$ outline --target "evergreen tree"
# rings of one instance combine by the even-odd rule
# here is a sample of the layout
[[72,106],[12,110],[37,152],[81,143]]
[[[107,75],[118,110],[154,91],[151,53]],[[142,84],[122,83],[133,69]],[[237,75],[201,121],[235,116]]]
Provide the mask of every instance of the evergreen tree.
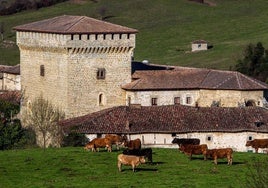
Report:
[[265,82],[265,81],[268,82],[268,51],[267,49],[266,51],[261,42],[258,42],[255,47],[253,44],[251,44],[247,45],[244,51],[244,55],[243,59],[239,59],[235,68],[235,70],[247,75],[255,78]]

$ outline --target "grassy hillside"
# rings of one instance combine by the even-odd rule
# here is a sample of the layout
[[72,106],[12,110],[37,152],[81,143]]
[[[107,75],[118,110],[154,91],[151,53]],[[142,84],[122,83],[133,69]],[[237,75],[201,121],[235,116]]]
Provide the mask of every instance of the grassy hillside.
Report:
[[[191,161],[183,154],[176,149],[161,149],[157,148],[153,149],[153,164],[143,164],[137,167],[137,172],[133,173],[130,166],[122,166],[123,171],[118,173],[117,164],[117,155],[122,152],[106,152],[102,150],[98,153],[89,152],[80,147],[78,148],[50,148],[44,152],[40,149],[14,150],[0,152],[1,165],[0,166],[0,187],[28,187],[26,188],[36,187],[40,188],[45,187],[80,187],[146,187],[178,187],[205,188],[210,187],[225,188],[227,187],[240,188],[250,187],[246,181],[250,181],[253,177],[247,175],[250,165],[254,158],[262,159],[263,163],[267,161],[267,154],[243,153],[234,152],[233,166],[227,166],[226,159],[219,159],[217,167],[210,160],[204,161],[202,156],[194,156]],[[268,165],[263,165],[261,171],[264,172]]]
[[[241,57],[243,49],[247,44],[261,42],[267,49],[268,33],[268,22],[264,21],[268,19],[268,5],[266,0],[254,0],[254,4],[251,0],[230,0],[226,1],[218,0],[209,0],[214,4],[212,6],[196,3],[185,0],[102,0],[95,1],[87,0],[70,0],[70,1],[58,4],[54,6],[40,9],[37,11],[26,11],[13,15],[0,17],[0,22],[5,23],[5,40],[11,40],[15,41],[15,33],[11,28],[17,25],[65,14],[76,15],[84,15],[96,18],[100,18],[104,16],[108,17],[107,21],[137,29],[139,30],[136,41],[135,60],[141,60],[146,59],[153,63],[185,66],[202,67],[222,69],[229,69],[230,66],[234,66],[237,59]],[[15,64],[19,63],[18,48],[14,47],[3,49],[3,45],[0,45],[0,64]],[[191,42],[198,39],[208,40],[214,47],[207,51],[195,53],[190,53],[190,46]]]

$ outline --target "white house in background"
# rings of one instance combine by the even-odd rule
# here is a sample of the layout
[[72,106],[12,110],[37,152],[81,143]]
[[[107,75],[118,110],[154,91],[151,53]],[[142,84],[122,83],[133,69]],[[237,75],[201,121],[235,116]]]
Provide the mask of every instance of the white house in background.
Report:
[[0,90],[3,91],[19,91],[21,90],[20,75],[20,64],[13,66],[0,65]]
[[[181,105],[168,105],[164,106],[123,106],[115,107],[79,117],[68,119],[61,122],[66,133],[74,132],[79,133],[86,134],[89,138],[102,137],[106,134],[122,134],[127,135],[129,139],[134,139],[139,138],[142,143],[142,147],[151,147],[178,148],[178,145],[172,143],[173,138],[196,138],[200,139],[200,144],[207,144],[209,148],[220,148],[231,147],[234,151],[247,152],[256,152],[250,147],[244,146],[248,140],[264,138],[268,138],[268,110],[260,107],[245,107],[241,108],[221,107],[193,107]],[[266,152],[263,148],[260,152]]]
[[208,50],[208,42],[204,40],[197,40],[193,41],[191,45],[192,47],[192,52],[196,51],[207,50]]

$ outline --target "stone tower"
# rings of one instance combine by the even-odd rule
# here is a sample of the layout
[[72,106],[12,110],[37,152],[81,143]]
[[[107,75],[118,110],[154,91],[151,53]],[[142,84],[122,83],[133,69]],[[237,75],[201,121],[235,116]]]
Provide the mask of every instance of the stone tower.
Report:
[[83,115],[111,107],[126,104],[125,90],[121,89],[121,85],[131,82],[131,60],[135,46],[135,37],[137,30],[106,22],[83,16],[71,16],[66,15],[18,26],[14,28],[17,34],[17,44],[20,50],[21,84],[27,100],[23,104],[30,104],[34,98],[41,95],[65,111],[67,118]]

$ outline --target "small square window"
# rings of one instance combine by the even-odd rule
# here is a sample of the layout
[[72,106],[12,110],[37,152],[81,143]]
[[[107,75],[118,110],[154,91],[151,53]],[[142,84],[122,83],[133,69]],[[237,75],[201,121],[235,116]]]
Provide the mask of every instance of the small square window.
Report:
[[97,79],[105,79],[105,76],[106,72],[104,68],[99,68],[97,71]]
[[186,104],[191,104],[192,102],[192,98],[190,97],[186,97]]
[[152,98],[151,101],[152,106],[157,105],[157,98]]
[[248,141],[254,140],[253,139],[253,137],[252,136],[248,136]]
[[180,104],[180,97],[174,97],[174,104]]
[[212,141],[212,136],[207,136],[207,140],[206,138],[207,141]]

